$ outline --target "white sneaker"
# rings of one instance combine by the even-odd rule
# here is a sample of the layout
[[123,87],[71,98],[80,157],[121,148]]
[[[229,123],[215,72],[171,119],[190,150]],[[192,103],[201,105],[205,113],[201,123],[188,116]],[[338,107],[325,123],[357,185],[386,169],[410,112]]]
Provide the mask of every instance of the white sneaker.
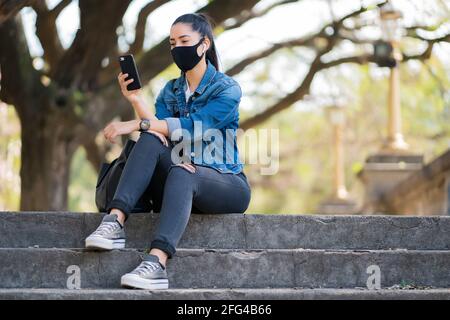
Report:
[[117,215],[113,214],[114,215],[107,215],[103,218],[102,222],[96,230],[90,235],[85,239],[85,247],[91,249],[109,250],[125,248],[125,233],[124,228],[117,220]]
[[168,279],[166,269],[163,265],[159,263],[159,259],[157,256],[148,254],[144,256],[141,264],[135,269],[131,272],[126,274],[121,277],[121,285],[124,287],[142,289],[151,290],[164,289],[168,289]]

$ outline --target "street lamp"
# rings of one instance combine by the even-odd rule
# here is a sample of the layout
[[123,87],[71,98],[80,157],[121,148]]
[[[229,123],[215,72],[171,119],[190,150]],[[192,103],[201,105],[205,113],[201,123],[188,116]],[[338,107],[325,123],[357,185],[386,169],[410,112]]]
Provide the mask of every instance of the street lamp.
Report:
[[404,140],[402,132],[400,93],[399,63],[403,58],[399,46],[401,35],[400,21],[402,17],[402,13],[395,8],[390,1],[380,6],[380,20],[382,35],[382,39],[374,43],[374,54],[377,64],[381,67],[390,67],[388,103],[388,131],[387,138],[381,150],[391,153],[400,153],[407,150],[409,146]]
[[345,184],[344,152],[343,141],[343,135],[345,120],[344,108],[341,104],[336,104],[327,108],[328,116],[333,129],[333,143],[334,165],[334,173],[333,194],[333,198],[337,200],[346,200],[348,197],[348,193]]
[[399,41],[401,38],[401,30],[400,21],[403,17],[402,13],[393,6],[391,2],[388,2],[380,6],[380,14],[382,34],[382,38],[386,41]]

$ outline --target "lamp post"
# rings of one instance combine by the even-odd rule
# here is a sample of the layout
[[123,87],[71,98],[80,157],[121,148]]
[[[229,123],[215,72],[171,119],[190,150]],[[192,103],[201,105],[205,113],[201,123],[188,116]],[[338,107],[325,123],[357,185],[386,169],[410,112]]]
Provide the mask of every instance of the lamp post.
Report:
[[348,197],[348,193],[345,184],[345,175],[344,156],[343,135],[345,119],[344,111],[342,106],[338,105],[334,105],[327,108],[328,112],[329,119],[332,126],[333,134],[333,146],[334,166],[333,197],[337,200],[346,200]]
[[382,151],[390,153],[401,153],[409,149],[409,145],[404,140],[402,132],[400,93],[399,63],[403,58],[399,46],[401,36],[400,21],[402,17],[401,11],[396,10],[392,5],[390,1],[380,7],[380,16],[382,35],[382,40],[375,43],[374,52],[375,57],[379,66],[390,68],[388,102],[388,123],[387,138],[382,147]]
[[374,44],[374,57],[377,64],[381,67],[386,67],[390,68],[388,102],[388,120],[387,137],[379,151],[367,157],[363,169],[359,171],[357,175],[363,183],[365,191],[363,203],[360,209],[361,214],[393,213],[388,211],[385,201],[385,196],[399,184],[412,174],[419,171],[423,166],[423,154],[413,152],[409,150],[409,146],[404,140],[402,132],[400,94],[399,62],[403,59],[399,48],[402,30],[400,24],[402,14],[389,1],[380,6],[380,23],[382,34],[382,38]]
[[318,211],[321,214],[354,214],[358,212],[358,204],[352,199],[347,191],[345,183],[344,147],[343,134],[344,133],[345,119],[344,109],[342,101],[335,101],[338,102],[326,109],[327,115],[332,128],[333,139],[332,143],[333,163],[333,191],[332,195],[319,204]]

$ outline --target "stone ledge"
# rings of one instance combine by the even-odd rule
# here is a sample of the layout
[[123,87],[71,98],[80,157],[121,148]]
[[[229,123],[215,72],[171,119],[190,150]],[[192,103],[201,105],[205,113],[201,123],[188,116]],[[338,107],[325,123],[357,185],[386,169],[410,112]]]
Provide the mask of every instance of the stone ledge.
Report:
[[[385,216],[280,215],[242,214],[192,214],[185,233],[178,246],[184,248],[300,248],[323,249],[392,249],[396,248],[442,250],[450,249],[450,217],[446,216],[431,217]],[[38,246],[42,248],[63,247],[84,248],[84,240],[100,223],[102,215],[97,213],[45,212],[28,212],[18,213],[0,212],[0,247],[23,248]],[[132,216],[127,224],[127,248],[146,248],[150,245],[159,217],[159,213],[139,213]]]
[[[381,287],[388,287],[403,284],[416,286],[450,288],[450,251],[366,250],[315,250],[293,249],[245,250],[223,250],[179,249],[174,258],[168,262],[169,288],[281,288],[292,287],[315,288],[345,288],[366,287],[369,267],[375,265],[379,267],[381,272]],[[75,266],[79,268],[81,277],[81,288],[118,288],[121,276],[135,268],[139,264],[141,252],[129,249],[106,252],[96,252],[72,249],[0,249],[0,288],[66,288],[67,280],[71,274],[67,274],[68,266]]]
[[114,290],[78,290],[56,289],[0,289],[0,299],[5,300],[124,300],[214,300],[301,300],[402,300],[450,300],[450,289],[404,290],[385,290],[337,289],[305,289],[282,288],[278,289],[171,289],[158,291],[136,290],[124,290],[120,289]]

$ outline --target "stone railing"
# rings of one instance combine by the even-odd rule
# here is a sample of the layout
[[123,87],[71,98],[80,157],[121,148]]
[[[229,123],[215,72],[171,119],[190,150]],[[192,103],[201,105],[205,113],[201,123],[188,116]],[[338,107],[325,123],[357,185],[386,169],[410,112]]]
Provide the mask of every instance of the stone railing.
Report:
[[387,212],[405,215],[450,215],[450,149],[427,165],[420,170],[413,173],[399,183],[389,192],[383,195],[381,199]]

